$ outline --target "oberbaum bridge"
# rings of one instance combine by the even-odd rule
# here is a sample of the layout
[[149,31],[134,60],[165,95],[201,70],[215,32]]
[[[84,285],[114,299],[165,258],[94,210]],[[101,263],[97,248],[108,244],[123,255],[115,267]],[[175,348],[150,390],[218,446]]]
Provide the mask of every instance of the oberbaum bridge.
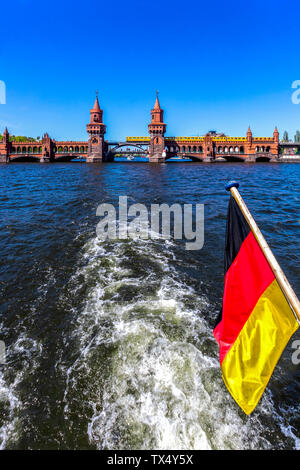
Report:
[[246,137],[231,137],[211,131],[204,136],[194,137],[166,137],[166,124],[163,117],[164,112],[160,105],[157,93],[154,107],[151,111],[151,121],[148,127],[150,136],[144,137],[127,137],[125,142],[110,141],[105,140],[106,126],[103,122],[103,111],[100,107],[97,95],[93,107],[90,111],[90,121],[87,125],[88,141],[57,141],[45,133],[41,140],[20,142],[10,140],[7,127],[4,132],[2,142],[0,140],[0,162],[5,163],[21,161],[57,162],[63,162],[84,158],[86,162],[103,162],[114,161],[115,156],[126,155],[136,155],[149,157],[149,162],[161,163],[171,158],[181,158],[204,162],[232,161],[261,162],[300,161],[300,156],[293,156],[300,147],[300,143],[287,142],[289,143],[279,142],[279,133],[276,127],[272,137],[254,137],[249,126]]

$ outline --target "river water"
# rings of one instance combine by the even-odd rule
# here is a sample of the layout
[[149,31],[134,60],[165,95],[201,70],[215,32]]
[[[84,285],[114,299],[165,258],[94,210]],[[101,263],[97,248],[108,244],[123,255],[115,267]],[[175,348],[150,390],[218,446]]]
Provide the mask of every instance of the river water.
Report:
[[[223,283],[223,253],[228,195],[223,186],[230,179],[238,179],[243,196],[296,292],[300,296],[300,164],[231,164],[171,163],[160,165],[129,162],[98,165],[81,163],[33,164],[16,163],[0,166],[0,295],[1,299],[0,338],[6,345],[6,364],[0,365],[0,447],[6,449],[237,449],[300,448],[300,367],[292,363],[292,341],[300,338],[297,332],[286,349],[256,410],[248,418],[236,405],[222,382],[218,359],[218,348],[211,332],[221,304]],[[99,241],[96,236],[96,207],[105,201],[118,206],[118,196],[127,195],[129,204],[176,203],[205,203],[205,242],[202,251],[186,251],[184,240],[139,240]]]

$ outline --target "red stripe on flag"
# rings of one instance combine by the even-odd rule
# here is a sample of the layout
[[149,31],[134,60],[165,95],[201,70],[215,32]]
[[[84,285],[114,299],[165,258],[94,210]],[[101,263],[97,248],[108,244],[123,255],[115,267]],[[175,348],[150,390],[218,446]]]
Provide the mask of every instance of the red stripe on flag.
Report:
[[226,273],[224,289],[222,319],[213,332],[215,337],[219,344],[220,350],[220,364],[236,340],[245,323],[248,319],[258,300],[262,294],[274,279],[274,275],[252,232],[251,231],[242,244],[240,249],[235,259]]

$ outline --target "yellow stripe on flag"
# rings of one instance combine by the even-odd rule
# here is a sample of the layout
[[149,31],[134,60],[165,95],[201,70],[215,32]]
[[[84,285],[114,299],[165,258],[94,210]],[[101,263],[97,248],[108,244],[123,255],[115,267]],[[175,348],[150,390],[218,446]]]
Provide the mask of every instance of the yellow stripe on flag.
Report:
[[230,393],[246,414],[250,414],[256,406],[262,394],[285,347],[293,333],[297,330],[298,324],[289,305],[276,280],[274,280],[260,297],[234,344],[226,355],[221,366],[224,381]]

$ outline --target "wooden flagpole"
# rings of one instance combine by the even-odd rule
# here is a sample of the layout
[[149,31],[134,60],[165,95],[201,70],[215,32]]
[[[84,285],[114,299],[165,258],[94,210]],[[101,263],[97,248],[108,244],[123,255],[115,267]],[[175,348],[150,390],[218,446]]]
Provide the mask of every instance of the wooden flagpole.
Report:
[[238,190],[239,185],[240,184],[234,181],[230,181],[226,186],[226,190],[230,191],[232,195],[237,203],[250,227],[251,230],[257,241],[269,264],[279,285],[287,300],[300,326],[300,302],[277,261],[265,239],[251,214],[247,207]]

